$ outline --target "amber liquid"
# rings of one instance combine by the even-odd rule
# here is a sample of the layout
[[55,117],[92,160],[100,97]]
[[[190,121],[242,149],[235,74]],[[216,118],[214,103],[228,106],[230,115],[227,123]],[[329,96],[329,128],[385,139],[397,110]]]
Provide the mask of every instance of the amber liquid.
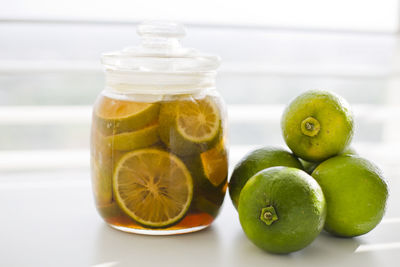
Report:
[[[179,231],[187,228],[187,232],[210,225],[218,214],[224,199],[227,187],[228,155],[226,145],[226,124],[222,104],[213,96],[207,96],[218,107],[220,114],[220,128],[217,140],[207,145],[202,144],[200,151],[186,152],[184,156],[178,154],[171,143],[167,144],[158,135],[147,134],[143,140],[139,139],[138,144],[133,144],[133,149],[126,149],[129,145],[121,144],[117,136],[130,131],[128,126],[116,123],[106,124],[95,110],[118,109],[128,109],[134,105],[143,105],[144,103],[113,99],[101,95],[94,106],[91,140],[91,161],[93,190],[97,209],[102,218],[109,224],[125,231],[136,232],[135,230],[145,230],[158,231]],[[138,222],[124,211],[116,200],[113,182],[116,167],[120,159],[128,152],[147,148],[153,148],[171,153],[178,157],[186,166],[193,178],[193,196],[189,208],[183,217],[167,227],[151,227]],[[195,105],[198,100],[190,97],[183,99],[152,103],[168,109],[176,106],[181,101],[187,102],[189,101]],[[160,117],[156,113],[151,113],[156,121],[150,121],[149,125],[158,125]],[[123,128],[118,130],[119,124]],[[144,124],[144,128],[149,126]],[[124,139],[127,143],[131,142]],[[137,131],[142,129],[134,129]]]

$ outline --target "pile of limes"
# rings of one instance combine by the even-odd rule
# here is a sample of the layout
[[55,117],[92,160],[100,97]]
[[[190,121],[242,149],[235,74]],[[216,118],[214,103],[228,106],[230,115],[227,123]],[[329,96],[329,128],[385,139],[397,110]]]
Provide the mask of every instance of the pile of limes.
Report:
[[384,214],[388,193],[388,188],[382,173],[373,163],[357,155],[355,151],[349,147],[353,136],[354,120],[350,107],[346,100],[335,94],[327,91],[314,90],[303,93],[293,100],[286,108],[282,117],[281,124],[284,140],[292,152],[280,148],[264,147],[251,152],[236,165],[229,184],[229,191],[234,206],[238,209],[240,222],[248,238],[259,247],[273,253],[288,253],[302,249],[312,242],[323,229],[336,236],[352,237],[364,234],[372,230],[381,220]]

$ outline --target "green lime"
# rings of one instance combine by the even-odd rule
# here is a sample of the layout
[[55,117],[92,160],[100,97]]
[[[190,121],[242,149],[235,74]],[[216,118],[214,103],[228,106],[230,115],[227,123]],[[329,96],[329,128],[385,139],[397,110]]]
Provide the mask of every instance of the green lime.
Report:
[[[312,174],[312,173],[317,167],[320,163],[321,162],[311,162],[300,159],[299,159],[302,164],[304,169],[308,174]],[[357,155],[357,153],[355,149],[351,147],[348,147],[339,154],[340,155]]]
[[159,123],[160,125],[159,131],[161,139],[170,149],[174,153],[185,156],[189,155],[198,154],[207,150],[214,146],[220,140],[221,130],[221,118],[219,106],[215,100],[211,97],[206,97],[201,99],[185,100],[180,100],[163,103],[160,109]]
[[259,172],[248,181],[241,192],[238,209],[240,222],[244,231],[249,239],[257,246],[267,251],[275,253],[289,253],[302,249],[312,242],[320,233],[324,225],[326,213],[326,205],[323,193],[317,182],[309,175],[303,171],[295,168],[285,167],[274,167]]
[[357,151],[351,146],[349,147],[348,147],[340,153],[338,154],[341,155],[358,155]]
[[159,113],[159,104],[148,103],[144,103],[122,100],[115,99],[103,96],[101,96],[97,101],[94,108],[95,122],[100,132],[105,135],[117,134],[140,129],[156,121]]
[[311,174],[313,171],[319,164],[318,162],[311,162],[300,159],[299,159],[302,165],[303,165],[303,169],[309,174]]
[[295,155],[307,161],[320,162],[341,152],[350,144],[353,136],[353,116],[349,105],[345,99],[333,93],[326,91],[312,90],[304,93],[297,97],[286,107],[281,120],[281,125],[285,142]]
[[230,179],[229,186],[229,193],[234,206],[237,210],[239,200],[239,196],[242,189],[246,183],[253,175],[262,170],[270,167],[281,166],[292,167],[302,169],[302,166],[299,160],[291,153],[284,149],[275,147],[264,147],[252,151],[243,157],[239,163],[235,167]]
[[115,198],[117,203],[126,214],[136,221],[145,226],[158,228],[167,227],[178,222],[183,218],[190,206],[193,195],[193,180],[188,170],[182,161],[174,155],[161,150],[149,148],[150,149],[142,149],[127,153],[118,161],[113,178],[113,185]]
[[347,237],[351,237],[364,234],[372,230],[381,220],[384,214],[388,195],[388,188],[381,171],[373,164],[365,159],[355,155],[341,155],[329,159],[320,164],[314,171],[312,175],[320,185],[325,195],[328,207],[328,211],[325,226],[325,230],[335,235]]

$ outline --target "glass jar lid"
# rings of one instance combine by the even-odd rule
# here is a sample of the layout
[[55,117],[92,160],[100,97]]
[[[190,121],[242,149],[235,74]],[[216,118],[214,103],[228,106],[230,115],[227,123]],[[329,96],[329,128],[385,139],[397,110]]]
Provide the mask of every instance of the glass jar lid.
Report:
[[204,54],[192,48],[186,48],[181,45],[180,41],[185,35],[185,29],[181,24],[170,22],[151,21],[140,24],[137,28],[137,33],[142,37],[141,46],[128,47],[120,51],[109,52],[102,55],[102,63],[106,66],[106,70],[142,72],[165,72],[169,73],[180,72],[188,73],[205,72],[213,72],[220,66],[220,58],[216,56]]

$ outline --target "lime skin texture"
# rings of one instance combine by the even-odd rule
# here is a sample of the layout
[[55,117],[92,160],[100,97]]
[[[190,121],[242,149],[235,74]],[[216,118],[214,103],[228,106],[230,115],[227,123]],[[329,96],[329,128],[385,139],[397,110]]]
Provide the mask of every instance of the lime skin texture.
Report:
[[362,235],[370,231],[378,225],[384,215],[388,194],[388,187],[381,171],[374,164],[367,160],[356,155],[341,155],[329,159],[320,164],[314,171],[312,175],[320,185],[324,193],[328,208],[326,222],[324,228],[327,231],[337,236],[348,237],[352,237]]
[[[312,173],[320,163],[321,162],[310,162],[300,159],[299,159],[303,166],[303,168],[307,173],[311,175]],[[350,147],[352,146],[348,147],[339,154],[340,155],[358,155],[357,151],[352,147]]]
[[257,246],[264,250],[274,253],[285,254],[299,250],[307,246],[318,236],[322,229],[325,221],[326,213],[326,205],[323,193],[317,182],[309,175],[303,171],[295,168],[285,167],[272,167],[259,172],[248,181],[241,192],[238,209],[240,222],[247,237]]
[[310,90],[296,97],[286,108],[281,119],[281,126],[285,142],[295,155],[307,161],[316,162],[320,162],[341,152],[349,145],[353,137],[353,129],[354,119],[349,105],[345,99],[333,93],[319,90]]
[[298,159],[294,155],[288,151],[282,148],[276,147],[263,147],[250,152],[244,156],[240,162],[236,165],[230,179],[229,186],[229,194],[231,198],[233,205],[237,210],[239,199],[240,193],[242,189],[246,183],[253,175],[262,170],[270,167],[281,166],[293,167],[296,168],[303,169],[302,165]]

